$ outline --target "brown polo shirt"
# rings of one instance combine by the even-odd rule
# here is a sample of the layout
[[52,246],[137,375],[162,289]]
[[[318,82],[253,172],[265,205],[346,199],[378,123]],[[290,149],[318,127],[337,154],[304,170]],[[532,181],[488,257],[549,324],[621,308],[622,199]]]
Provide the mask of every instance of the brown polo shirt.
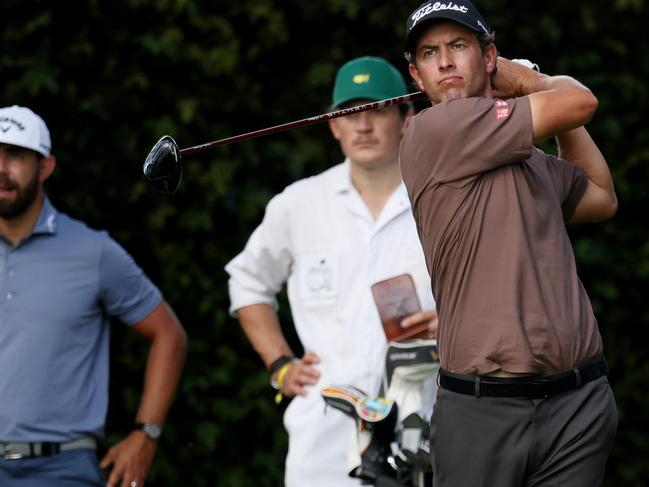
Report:
[[601,339],[589,299],[577,275],[574,256],[565,226],[589,183],[584,172],[574,164],[544,153],[533,146],[531,112],[528,97],[504,101],[481,98],[458,99],[436,105],[410,119],[400,149],[401,172],[408,191],[430,274],[439,314],[438,339],[442,368],[455,373],[482,374],[501,369],[509,372],[549,374],[567,370],[602,353]]

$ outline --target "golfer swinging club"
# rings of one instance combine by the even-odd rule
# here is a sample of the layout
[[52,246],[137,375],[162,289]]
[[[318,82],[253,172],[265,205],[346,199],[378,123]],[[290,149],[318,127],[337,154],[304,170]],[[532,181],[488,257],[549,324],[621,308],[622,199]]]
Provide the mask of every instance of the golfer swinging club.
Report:
[[[452,2],[425,2],[407,18],[406,52],[411,76],[434,104],[409,121],[400,148],[400,164],[424,250],[439,314],[440,387],[431,423],[431,451],[435,487],[492,487],[553,486],[590,487],[601,485],[617,425],[616,406],[609,386],[600,333],[587,293],[577,275],[575,259],[564,224],[608,219],[617,211],[617,199],[607,163],[584,127],[599,105],[590,89],[569,76],[548,76],[497,56],[493,34],[484,18],[468,0]],[[544,153],[533,145],[551,137],[558,139],[559,157]]]

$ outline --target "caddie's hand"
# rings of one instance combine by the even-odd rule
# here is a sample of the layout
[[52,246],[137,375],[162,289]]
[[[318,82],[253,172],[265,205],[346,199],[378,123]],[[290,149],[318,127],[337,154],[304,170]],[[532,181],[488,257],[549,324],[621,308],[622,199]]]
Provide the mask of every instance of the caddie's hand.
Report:
[[429,334],[429,338],[433,339],[437,337],[438,321],[437,309],[431,309],[429,310],[424,310],[414,313],[403,319],[400,323],[402,327],[406,328],[427,322]]
[[104,470],[112,465],[112,469],[107,483],[107,487],[143,487],[148,476],[157,446],[157,442],[147,437],[143,431],[133,431],[128,436],[108,450],[107,453],[101,461],[100,466]]
[[293,362],[290,366],[283,379],[281,393],[287,397],[292,397],[296,395],[305,396],[308,392],[307,386],[315,385],[320,377],[320,372],[313,366],[320,362],[319,356],[312,352],[306,352],[301,359]]
[[520,62],[516,62],[500,56],[498,56],[496,73],[491,80],[493,98],[506,99],[528,95],[536,92],[542,89],[541,81],[547,76],[540,73]]

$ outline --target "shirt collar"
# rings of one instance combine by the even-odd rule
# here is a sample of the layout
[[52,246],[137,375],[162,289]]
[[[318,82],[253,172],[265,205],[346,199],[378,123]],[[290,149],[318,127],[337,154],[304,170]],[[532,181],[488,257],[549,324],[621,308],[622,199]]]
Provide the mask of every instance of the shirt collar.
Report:
[[[351,181],[350,170],[350,163],[349,158],[346,158],[344,162],[335,168],[332,174],[332,188],[335,193],[344,193],[355,190]],[[402,180],[392,196],[398,198],[399,202],[403,201],[409,205],[409,201],[407,191],[404,183]]]
[[339,194],[348,192],[354,189],[351,181],[350,170],[350,162],[347,157],[343,163],[334,168],[332,175],[332,188],[335,193]]
[[32,231],[32,235],[41,234],[55,234],[57,230],[58,212],[52,205],[47,196],[45,196],[43,205],[38,219]]

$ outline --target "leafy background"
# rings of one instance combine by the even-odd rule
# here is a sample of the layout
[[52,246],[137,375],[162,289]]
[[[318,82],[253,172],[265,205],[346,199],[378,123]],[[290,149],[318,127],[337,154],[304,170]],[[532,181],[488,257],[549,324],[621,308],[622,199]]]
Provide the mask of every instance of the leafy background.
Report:
[[[260,362],[229,313],[224,264],[241,249],[271,196],[293,180],[319,172],[342,158],[324,123],[237,144],[187,158],[183,186],[175,196],[166,196],[149,189],[141,179],[141,164],[154,143],[162,134],[171,134],[184,147],[321,113],[327,106],[335,70],[348,59],[365,54],[385,56],[407,74],[400,47],[406,17],[419,3],[355,0],[298,1],[294,0],[144,0],[53,2],[34,0],[0,0],[0,106],[19,104],[33,108],[49,123],[59,164],[47,190],[58,208],[113,234],[161,288],[189,331],[190,349],[184,377],[161,443],[149,486],[280,486],[287,440]],[[570,227],[582,279],[590,293],[603,335],[620,417],[619,431],[607,472],[606,486],[647,486],[649,445],[649,369],[644,329],[649,324],[646,295],[649,272],[649,243],[646,219],[648,186],[649,132],[645,115],[649,108],[649,69],[648,2],[641,0],[515,2],[502,0],[483,0],[476,2],[497,33],[497,44],[503,56],[532,58],[549,74],[571,74],[594,90],[601,105],[589,128],[612,167],[620,202],[619,214],[607,223]],[[139,397],[146,347],[117,324],[112,332],[111,406],[104,449],[129,429]],[[280,315],[295,342],[286,305]]]

